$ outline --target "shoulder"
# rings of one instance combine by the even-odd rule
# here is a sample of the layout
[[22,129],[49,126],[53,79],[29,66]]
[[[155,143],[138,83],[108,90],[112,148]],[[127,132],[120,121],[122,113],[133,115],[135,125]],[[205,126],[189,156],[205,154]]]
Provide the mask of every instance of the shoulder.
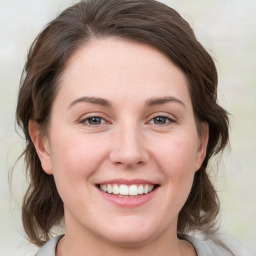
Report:
[[59,241],[63,236],[64,235],[60,235],[60,236],[55,237],[48,241],[44,246],[40,248],[38,252],[37,252],[35,256],[55,256],[55,253],[56,247]]
[[226,235],[217,233],[209,237],[207,237],[201,234],[194,236],[186,235],[182,235],[181,238],[186,240],[191,243],[194,247],[198,255],[199,256],[252,256],[254,255],[250,252],[245,248],[244,248],[239,240],[233,237]]

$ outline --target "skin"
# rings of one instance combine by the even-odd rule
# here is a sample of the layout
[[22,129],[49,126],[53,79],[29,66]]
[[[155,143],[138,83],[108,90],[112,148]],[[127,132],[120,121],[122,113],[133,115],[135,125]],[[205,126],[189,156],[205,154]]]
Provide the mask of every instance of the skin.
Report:
[[[69,60],[60,82],[60,88],[52,107],[51,118],[46,133],[42,133],[34,121],[30,121],[30,134],[40,158],[43,169],[48,175],[54,175],[58,191],[64,203],[66,235],[58,245],[57,255],[67,256],[92,255],[114,255],[165,255],[182,256],[196,255],[192,245],[177,238],[177,223],[178,215],[189,194],[195,173],[199,168],[205,156],[208,137],[208,125],[202,124],[202,135],[198,135],[186,78],[180,69],[175,66],[167,57],[156,49],[150,46],[114,38],[94,39],[78,50]],[[151,200],[137,207],[119,207],[104,198],[96,185],[110,179],[145,179],[159,186]],[[97,124],[91,123],[93,116],[100,117]],[[104,105],[98,98],[104,99],[110,105]],[[160,123],[155,122],[159,116],[163,117]]]

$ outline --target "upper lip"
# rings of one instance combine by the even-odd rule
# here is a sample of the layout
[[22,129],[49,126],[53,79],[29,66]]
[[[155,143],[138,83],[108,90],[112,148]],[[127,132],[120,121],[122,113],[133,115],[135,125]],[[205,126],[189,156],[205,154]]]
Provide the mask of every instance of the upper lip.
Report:
[[139,184],[143,184],[156,185],[156,183],[148,180],[142,179],[128,179],[130,180],[124,179],[113,179],[109,180],[105,180],[98,183],[96,184],[102,184],[100,185],[109,184],[122,184],[126,185]]

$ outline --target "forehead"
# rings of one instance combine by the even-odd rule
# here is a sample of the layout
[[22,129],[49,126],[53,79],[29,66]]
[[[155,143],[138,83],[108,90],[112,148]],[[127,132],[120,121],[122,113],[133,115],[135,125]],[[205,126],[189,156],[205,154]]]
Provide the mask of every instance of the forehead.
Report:
[[139,93],[148,93],[147,97],[157,96],[156,93],[162,96],[169,91],[178,95],[186,93],[188,89],[186,77],[180,69],[163,53],[157,49],[149,45],[125,40],[112,37],[101,39],[93,39],[78,49],[71,57],[68,61],[60,82],[62,89],[65,89],[67,94],[72,95],[76,93],[95,94],[106,97],[114,93],[129,94],[134,93],[134,97]]
[[141,68],[145,68],[150,69],[159,64],[166,67],[171,65],[174,66],[171,60],[162,52],[156,48],[150,45],[134,41],[124,39],[116,37],[107,37],[99,39],[94,38],[79,47],[67,62],[66,69],[65,71],[75,65],[84,65],[88,67],[90,66],[90,69],[99,69],[99,65],[107,65],[111,64],[111,66],[116,65],[119,70],[126,67],[127,65],[134,66],[138,65]]

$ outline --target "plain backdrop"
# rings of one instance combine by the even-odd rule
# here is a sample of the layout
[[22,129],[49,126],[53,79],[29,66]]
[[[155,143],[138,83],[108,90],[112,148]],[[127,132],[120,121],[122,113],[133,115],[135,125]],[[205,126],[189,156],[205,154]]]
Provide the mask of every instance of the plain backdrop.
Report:
[[[219,166],[218,176],[213,178],[220,196],[222,206],[220,223],[221,231],[239,238],[245,246],[256,249],[256,198],[256,91],[256,0],[166,0],[165,2],[178,11],[192,26],[199,40],[206,48],[214,58],[219,72],[219,100],[221,104],[231,115],[231,149],[225,152]],[[20,77],[25,61],[28,49],[34,38],[45,25],[65,8],[76,1],[46,0],[0,0],[0,137],[0,255],[14,256],[19,255],[33,255],[36,249],[26,240],[21,221],[21,200],[26,187],[24,164],[20,160],[15,167],[12,180],[12,194],[10,191],[8,181],[8,173],[24,147],[24,141],[18,128],[15,132],[15,110]],[[211,169],[214,177],[216,170],[215,163]]]

